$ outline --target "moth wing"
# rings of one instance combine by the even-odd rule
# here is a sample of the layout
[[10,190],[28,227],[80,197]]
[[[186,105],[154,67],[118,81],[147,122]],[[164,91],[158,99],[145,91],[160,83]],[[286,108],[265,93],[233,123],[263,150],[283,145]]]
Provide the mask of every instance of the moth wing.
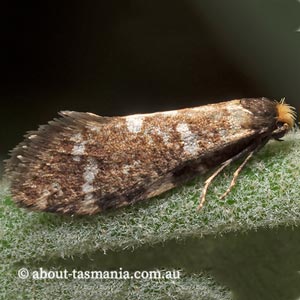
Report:
[[70,136],[77,132],[81,132],[88,124],[91,128],[100,126],[98,125],[110,123],[111,117],[104,117],[91,113],[87,113],[71,111],[62,111],[58,113],[63,118],[56,118],[48,122],[48,124],[39,126],[38,130],[34,131],[28,131],[24,136],[24,140],[17,145],[10,153],[10,158],[4,161],[5,165],[5,173],[7,177],[12,178],[15,173],[19,173],[18,169],[26,167],[25,163],[35,159],[39,152],[48,150],[48,143],[53,140],[53,144],[59,144],[61,136]]
[[[87,183],[93,175],[86,165],[91,164],[88,160],[87,156],[93,157],[93,153],[87,155],[86,149],[93,144],[93,137],[98,135],[107,124],[116,118],[98,116],[90,113],[82,113],[70,111],[64,111],[59,113],[63,117],[54,119],[47,124],[39,126],[38,131],[30,131],[24,136],[24,140],[11,151],[9,159],[5,161],[5,176],[10,182],[12,195],[14,200],[21,205],[37,210],[53,211],[71,213],[75,211],[75,202],[80,201],[79,197],[84,196],[83,181],[84,172],[86,171]],[[85,189],[87,191],[91,190],[91,185],[86,184]]]
[[269,128],[251,128],[245,125],[251,122],[251,113],[246,109],[241,109],[240,101],[231,101],[223,104],[205,106],[194,109],[186,109],[179,111],[109,118],[87,113],[65,111],[60,113],[61,117],[39,127],[38,131],[29,133],[23,142],[12,151],[10,160],[6,163],[6,171],[11,180],[11,189],[13,197],[17,202],[33,209],[63,213],[92,214],[108,209],[126,205],[161,194],[163,192],[216,166],[245,148]]

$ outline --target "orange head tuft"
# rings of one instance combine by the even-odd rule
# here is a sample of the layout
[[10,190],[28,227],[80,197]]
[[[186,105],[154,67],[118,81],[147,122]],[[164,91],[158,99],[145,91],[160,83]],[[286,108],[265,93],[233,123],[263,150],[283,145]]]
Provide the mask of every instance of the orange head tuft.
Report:
[[290,129],[294,126],[296,118],[296,115],[295,108],[284,102],[285,101],[284,97],[280,102],[276,102],[277,118],[277,122],[287,123]]

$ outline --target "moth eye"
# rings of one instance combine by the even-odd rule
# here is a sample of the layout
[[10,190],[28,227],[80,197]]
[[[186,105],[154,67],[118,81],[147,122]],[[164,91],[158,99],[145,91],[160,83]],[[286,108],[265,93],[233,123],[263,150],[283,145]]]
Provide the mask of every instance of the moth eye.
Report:
[[283,127],[285,123],[281,121],[277,121],[276,124],[277,128],[279,128]]

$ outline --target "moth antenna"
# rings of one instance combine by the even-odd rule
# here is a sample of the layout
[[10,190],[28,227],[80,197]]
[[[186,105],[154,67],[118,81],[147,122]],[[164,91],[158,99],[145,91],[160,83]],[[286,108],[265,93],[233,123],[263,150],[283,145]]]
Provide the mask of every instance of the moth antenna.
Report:
[[220,199],[224,199],[229,193],[233,187],[235,185],[239,174],[243,168],[247,163],[252,156],[253,156],[254,152],[254,150],[249,153],[249,154],[243,162],[237,169],[234,173],[232,180],[229,187],[228,188],[223,194],[220,198]]
[[212,182],[215,177],[227,166],[233,161],[233,158],[229,159],[222,164],[220,168],[218,168],[205,182],[205,184],[202,190],[201,197],[200,195],[200,200],[199,204],[197,208],[198,211],[201,210],[205,202],[206,198],[207,190],[209,186]]

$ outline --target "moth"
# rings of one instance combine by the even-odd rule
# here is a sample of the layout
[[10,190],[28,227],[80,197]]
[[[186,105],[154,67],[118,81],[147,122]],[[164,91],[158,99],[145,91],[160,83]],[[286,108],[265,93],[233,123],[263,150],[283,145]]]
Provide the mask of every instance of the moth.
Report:
[[35,210],[67,214],[88,215],[129,205],[161,194],[199,175],[215,169],[214,173],[205,182],[198,207],[199,210],[204,203],[208,187],[215,177],[227,166],[234,161],[245,158],[236,171],[229,187],[222,197],[226,196],[236,181],[238,174],[253,154],[261,148],[271,139],[280,140],[294,125],[296,116],[294,108],[285,103],[273,101],[266,98],[245,98],[191,108],[146,114],[112,117],[102,117],[94,114],[69,111],[60,111],[60,117],[40,127],[37,131],[29,132],[23,141],[11,151],[11,157],[6,162],[6,174],[11,183],[11,193],[14,201],[25,207]]

